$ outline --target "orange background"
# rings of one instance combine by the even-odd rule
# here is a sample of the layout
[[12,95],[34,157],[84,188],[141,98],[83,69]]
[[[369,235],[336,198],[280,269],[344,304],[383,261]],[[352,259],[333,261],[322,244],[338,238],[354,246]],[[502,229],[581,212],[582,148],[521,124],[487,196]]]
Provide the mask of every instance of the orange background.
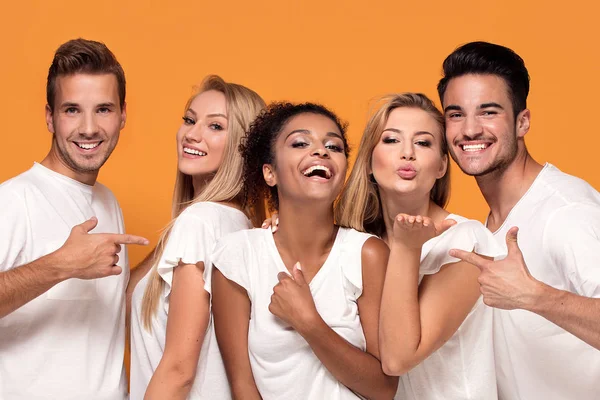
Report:
[[[532,128],[527,137],[527,145],[537,161],[548,161],[600,188],[598,111],[596,103],[600,90],[599,13],[594,1],[571,1],[555,7],[548,2],[519,0],[489,1],[306,1],[174,1],[169,4],[154,0],[83,2],[25,0],[5,3],[0,17],[0,40],[2,55],[0,66],[0,119],[0,182],[28,169],[34,160],[41,161],[48,151],[51,137],[44,125],[45,79],[54,51],[63,42],[76,36],[103,41],[112,49],[124,67],[128,83],[128,120],[115,153],[101,171],[100,180],[114,191],[123,208],[128,232],[146,236],[155,244],[161,227],[168,221],[176,165],[175,134],[181,121],[182,109],[193,86],[209,73],[218,73],[227,80],[250,86],[267,100],[317,101],[328,105],[350,122],[351,143],[356,147],[366,119],[369,103],[374,97],[393,91],[422,91],[437,101],[435,87],[440,76],[442,60],[458,45],[473,40],[488,40],[512,47],[525,59],[532,79],[529,107],[532,111]],[[485,218],[487,208],[472,178],[466,177],[455,167],[450,211],[479,219]],[[139,262],[147,249],[130,248],[132,266]]]

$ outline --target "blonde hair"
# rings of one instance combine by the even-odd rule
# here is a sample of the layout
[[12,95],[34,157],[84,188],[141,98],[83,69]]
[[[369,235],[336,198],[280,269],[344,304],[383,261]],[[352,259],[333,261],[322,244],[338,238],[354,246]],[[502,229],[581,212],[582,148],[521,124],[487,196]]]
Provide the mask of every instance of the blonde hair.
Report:
[[[194,197],[194,189],[191,176],[177,171],[172,204],[172,219],[165,228],[159,240],[154,256],[154,264],[151,271],[151,275],[142,300],[142,322],[147,331],[151,331],[151,321],[156,313],[158,305],[165,283],[158,274],[157,267],[176,219],[189,205],[204,201],[219,202],[233,202],[241,204],[241,188],[243,161],[238,148],[250,124],[265,106],[263,99],[255,92],[241,85],[226,82],[217,75],[211,75],[206,77],[186,104],[186,111],[197,96],[208,91],[217,91],[223,93],[226,99],[228,126],[228,135],[222,161],[217,171],[198,196]],[[259,226],[265,218],[264,202],[258,202],[252,207],[247,207],[243,210],[250,218],[255,226]]]
[[384,96],[379,101],[378,106],[366,125],[360,144],[356,160],[351,173],[335,209],[336,220],[339,225],[353,228],[360,231],[365,231],[380,236],[386,231],[382,213],[380,193],[376,183],[369,172],[371,167],[373,150],[379,141],[384,128],[391,113],[394,109],[403,107],[420,109],[430,114],[439,125],[442,138],[441,155],[447,158],[447,172],[442,178],[437,179],[430,193],[430,198],[434,203],[443,208],[447,205],[450,191],[450,167],[448,153],[448,147],[444,133],[444,117],[431,100],[421,93],[403,93]]

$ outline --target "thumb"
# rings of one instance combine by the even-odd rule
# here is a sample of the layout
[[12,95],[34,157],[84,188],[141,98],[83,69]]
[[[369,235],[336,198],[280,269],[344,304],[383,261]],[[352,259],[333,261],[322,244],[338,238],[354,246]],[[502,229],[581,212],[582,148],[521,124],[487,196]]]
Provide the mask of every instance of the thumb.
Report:
[[91,217],[90,219],[76,226],[76,227],[80,227],[87,233],[93,229],[97,226],[98,221],[96,217]]
[[440,224],[436,224],[435,229],[436,227],[437,235],[440,235],[453,226],[457,224],[456,220],[450,219],[446,219]]
[[298,261],[293,267],[292,272],[293,277],[296,283],[300,285],[302,285],[306,284],[301,267],[301,265]]
[[515,227],[510,228],[506,236],[506,243],[509,255],[512,254],[521,254],[521,252],[517,241],[519,228],[515,226]]

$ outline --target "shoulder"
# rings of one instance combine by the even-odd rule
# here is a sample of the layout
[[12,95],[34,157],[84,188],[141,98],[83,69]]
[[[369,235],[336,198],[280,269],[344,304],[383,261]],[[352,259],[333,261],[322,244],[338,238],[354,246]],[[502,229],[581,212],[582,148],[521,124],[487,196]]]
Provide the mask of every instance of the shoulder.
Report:
[[362,247],[361,253],[361,257],[364,262],[375,262],[380,261],[385,259],[386,261],[389,254],[389,249],[385,242],[379,238],[374,236],[370,236],[364,243]]
[[265,238],[265,235],[269,233],[266,229],[254,228],[252,229],[246,229],[240,230],[223,235],[218,241],[217,246],[219,248],[231,247],[235,247],[240,248],[248,246],[252,247],[254,245]]
[[589,183],[582,179],[572,175],[563,172],[551,164],[547,164],[544,169],[540,174],[539,178],[543,188],[547,190],[549,195],[556,199],[560,199],[566,205],[574,203],[593,203],[600,204],[600,193],[592,187]]
[[544,229],[544,238],[561,242],[573,242],[578,236],[589,234],[596,237],[600,237],[600,204],[587,203],[572,203],[558,208],[547,218]]

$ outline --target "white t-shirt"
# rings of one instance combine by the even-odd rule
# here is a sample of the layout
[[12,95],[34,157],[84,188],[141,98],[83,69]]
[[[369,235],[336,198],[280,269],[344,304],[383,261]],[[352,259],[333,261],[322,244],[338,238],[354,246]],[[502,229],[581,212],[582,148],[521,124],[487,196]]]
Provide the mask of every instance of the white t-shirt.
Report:
[[[125,291],[129,276],[126,247],[122,247],[118,264],[124,270],[120,275],[91,280],[67,279],[0,320],[0,398],[4,400],[73,399],[116,400],[125,398],[127,385],[124,372],[125,314]],[[91,233],[124,233],[123,218],[118,204],[110,190],[98,183],[92,187],[64,176],[36,163],[31,169],[0,185],[0,271],[5,271],[33,261],[58,249],[66,241],[72,227],[94,216],[98,217],[98,225]]]
[[[134,400],[143,399],[147,387],[164,353],[166,330],[169,306],[169,299],[174,269],[181,261],[186,264],[196,264],[204,261],[205,271],[212,262],[211,254],[218,239],[223,235],[244,229],[252,229],[252,224],[243,212],[225,205],[209,202],[200,202],[189,206],[176,219],[158,266],[159,275],[167,283],[160,298],[158,311],[152,322],[152,332],[147,331],[144,327],[141,318],[142,299],[151,274],[147,274],[137,285],[132,296],[131,351],[131,391],[130,398]],[[231,398],[230,390],[225,371],[214,333],[213,323],[211,318],[202,346],[194,383],[188,398],[193,399],[226,399]]]
[[[600,194],[583,180],[566,174],[547,163],[528,191],[513,208],[504,223],[494,234],[496,240],[506,248],[505,239],[507,231],[514,226],[519,226],[518,243],[526,263],[533,277],[555,288],[594,298],[600,298]],[[579,399],[584,400],[600,398],[600,352],[568,332],[537,314],[522,310],[509,311],[494,309],[494,335],[499,398],[503,400],[520,400],[539,399],[550,400]]]
[[[401,400],[492,400],[497,399],[496,376],[494,360],[492,325],[493,310],[485,305],[480,297],[457,331],[445,344],[417,366],[401,377],[396,399]],[[468,251],[474,251],[479,254],[494,258],[506,255],[505,251],[495,241],[491,233],[478,221],[451,214],[446,218],[455,220],[457,224],[439,236],[430,240],[424,244],[421,255],[420,280],[426,275],[436,274],[444,265],[461,261],[448,255],[448,251],[453,248]]]
[[[326,399],[331,400],[354,399],[360,398],[342,384],[330,373],[316,356],[303,337],[268,310],[274,286],[278,283],[278,272],[288,272],[275,245],[272,232],[267,229],[253,229],[234,233],[225,237],[217,244],[213,257],[213,265],[221,271],[225,277],[243,287],[247,292],[251,302],[251,315],[248,338],[249,353],[252,370],[258,390],[264,400],[279,399]],[[371,235],[340,227],[327,260],[309,284],[316,308],[323,319],[337,334],[359,349],[365,351],[366,343],[358,312],[357,300],[362,293],[362,274],[361,251],[364,243]]]

